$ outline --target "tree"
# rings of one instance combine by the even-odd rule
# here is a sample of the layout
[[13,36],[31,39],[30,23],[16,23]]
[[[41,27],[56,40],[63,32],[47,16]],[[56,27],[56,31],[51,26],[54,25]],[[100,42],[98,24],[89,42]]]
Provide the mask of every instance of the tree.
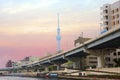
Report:
[[6,62],[6,67],[12,67],[12,63],[14,63],[10,60],[8,60],[7,64]]

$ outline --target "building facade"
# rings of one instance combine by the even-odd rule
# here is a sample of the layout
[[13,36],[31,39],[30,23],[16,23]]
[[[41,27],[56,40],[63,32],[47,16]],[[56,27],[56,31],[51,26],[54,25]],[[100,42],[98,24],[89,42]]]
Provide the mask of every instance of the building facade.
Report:
[[[111,29],[115,28],[116,27],[120,27],[120,0],[111,4],[104,4],[101,8],[101,18],[102,16],[101,21],[101,25],[102,23],[101,28],[102,26],[101,34],[105,32],[110,30]],[[116,65],[115,61],[113,60],[118,59],[120,58],[120,49],[116,49],[116,51],[112,53],[107,54],[105,55],[105,59],[106,67],[115,67]]]
[[12,66],[15,67],[19,67],[31,64],[32,63],[38,62],[40,59],[39,57],[29,56],[30,57],[25,57],[24,59],[13,63]]
[[78,37],[74,42],[74,46],[76,47],[82,44],[85,44],[83,43],[87,41],[91,39],[89,38]]
[[116,51],[112,53],[106,54],[105,59],[106,67],[118,67],[115,65],[117,65],[114,60],[116,59],[116,60],[120,59],[120,49],[117,49]]
[[[120,49],[116,49],[116,51],[105,55],[104,57],[105,61],[105,66],[108,67],[116,67],[116,64],[114,60],[117,59],[117,60],[120,59]],[[97,67],[97,57],[93,55],[89,55],[85,57],[84,60],[84,66],[88,68],[89,67]],[[77,46],[81,45],[86,41],[90,39],[91,38],[86,38],[80,39],[83,37],[77,37],[79,38],[74,41],[74,45]],[[84,41],[81,41],[82,40]]]
[[101,8],[101,26],[102,28],[101,33],[103,33],[115,27],[116,27],[120,26],[120,0],[112,4],[104,4]]
[[[97,67],[97,57],[93,55],[89,55],[85,57],[83,61],[85,69],[86,68],[92,67],[94,67],[92,68]],[[83,42],[85,42],[91,39],[92,38],[88,38],[78,37],[74,42],[74,46],[79,46],[83,44],[85,43]]]

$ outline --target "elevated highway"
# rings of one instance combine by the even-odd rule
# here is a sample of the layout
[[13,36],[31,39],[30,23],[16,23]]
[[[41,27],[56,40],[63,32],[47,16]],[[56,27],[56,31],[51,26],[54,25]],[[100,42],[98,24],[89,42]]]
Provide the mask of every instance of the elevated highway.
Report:
[[[40,66],[45,66],[46,68],[50,65],[54,65],[54,64],[58,65],[58,68],[59,70],[59,66],[64,63],[68,61],[69,60],[75,62],[75,67],[77,63],[78,64],[82,63],[80,62],[82,58],[89,54],[92,54],[97,56],[98,58],[98,67],[103,67],[105,66],[104,59],[104,55],[111,52],[120,47],[120,26],[118,27],[117,27],[113,29],[112,29],[105,33],[100,35],[97,37],[88,41],[81,45],[77,47],[74,47],[73,49],[66,51],[56,54],[54,54],[50,56],[40,60],[39,62],[31,64],[31,66],[35,66],[36,64]],[[78,66],[81,67],[82,67],[82,65]],[[26,67],[28,66],[27,64]]]
[[39,61],[40,65],[47,65],[47,66],[55,64],[59,65],[64,63],[68,61],[69,60],[76,62],[77,62],[84,57],[89,54],[92,54],[98,56],[98,67],[104,67],[104,63],[103,58],[104,58],[103,56],[108,53],[110,53],[110,52],[115,50],[115,49],[120,47],[120,27],[117,27],[113,29],[101,35],[100,35],[97,37],[88,41],[81,45],[70,50],[62,52],[58,54],[53,54],[55,55],[50,56]]

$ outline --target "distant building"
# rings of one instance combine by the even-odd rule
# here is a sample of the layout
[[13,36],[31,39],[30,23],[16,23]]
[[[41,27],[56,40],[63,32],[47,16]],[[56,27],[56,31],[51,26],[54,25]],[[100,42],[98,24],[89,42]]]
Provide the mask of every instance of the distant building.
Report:
[[[84,67],[88,67],[86,68],[91,67],[96,67],[97,65],[97,57],[93,55],[89,55],[85,57],[84,60]],[[74,42],[74,46],[78,46],[84,44],[84,42],[85,42],[91,39],[92,38],[88,38],[78,37]]]
[[35,62],[39,61],[40,58],[39,57],[29,56],[30,57],[25,57],[24,60],[27,61],[31,62]]
[[120,26],[120,0],[112,4],[104,4],[101,8],[101,17],[102,15],[101,22],[102,20],[101,24],[102,22],[101,27],[104,29],[100,32],[103,33],[115,27],[116,27]]
[[74,46],[78,46],[91,39],[89,38],[78,37],[74,42]]
[[37,62],[41,59],[38,57],[28,56],[30,57],[25,57],[24,59],[13,63],[13,67],[19,67],[31,64],[32,63],[33,63]]

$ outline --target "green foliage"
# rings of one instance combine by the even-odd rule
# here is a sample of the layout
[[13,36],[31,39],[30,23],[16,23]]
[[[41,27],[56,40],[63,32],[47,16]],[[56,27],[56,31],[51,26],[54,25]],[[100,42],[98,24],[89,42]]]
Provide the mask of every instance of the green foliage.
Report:
[[114,59],[114,62],[117,64],[114,66],[119,67],[120,67],[120,58],[116,59]]
[[43,67],[37,65],[37,66],[32,67],[34,68],[34,72],[37,72],[39,69],[40,71],[44,70]]
[[56,70],[57,69],[56,66],[52,65],[50,66],[49,67],[49,71]]
[[70,65],[74,64],[73,63],[72,61],[69,61],[65,64]]

